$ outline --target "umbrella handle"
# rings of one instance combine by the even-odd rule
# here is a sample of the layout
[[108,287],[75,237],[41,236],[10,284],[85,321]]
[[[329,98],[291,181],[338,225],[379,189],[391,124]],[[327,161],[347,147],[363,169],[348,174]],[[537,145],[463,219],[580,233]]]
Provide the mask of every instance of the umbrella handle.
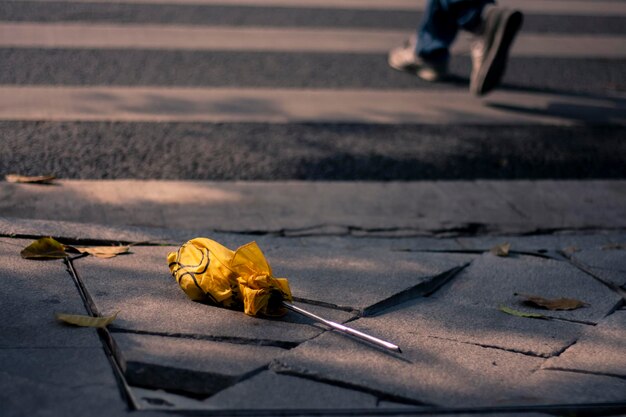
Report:
[[324,324],[336,330],[353,336],[357,338],[395,352],[402,353],[400,347],[394,344],[359,331],[347,326],[325,319],[310,312],[294,305],[283,301],[284,307],[298,313]]

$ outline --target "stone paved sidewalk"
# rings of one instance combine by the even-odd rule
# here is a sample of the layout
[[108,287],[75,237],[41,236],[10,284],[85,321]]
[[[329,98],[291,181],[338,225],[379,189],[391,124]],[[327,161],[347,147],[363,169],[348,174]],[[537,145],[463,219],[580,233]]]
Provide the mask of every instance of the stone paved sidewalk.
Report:
[[[626,234],[617,232],[444,239],[429,238],[284,237],[223,234],[213,236],[232,248],[256,238],[277,275],[288,277],[299,305],[320,315],[401,345],[403,354],[391,354],[332,331],[292,312],[280,319],[249,318],[242,313],[189,301],[170,275],[164,256],[184,240],[161,246],[133,245],[131,254],[109,259],[81,257],[65,261],[27,261],[18,254],[31,240],[6,237],[0,239],[1,318],[0,361],[0,402],[5,416],[32,415],[152,415],[186,410],[209,415],[263,415],[290,414],[366,415],[439,414],[453,410],[482,413],[532,416],[547,412],[626,412],[626,316],[623,299],[626,282]],[[54,321],[54,311],[83,314],[89,311],[104,315],[121,311],[107,331],[69,327]],[[588,307],[572,311],[546,311],[523,305],[514,293],[532,294],[548,298],[568,297],[587,301]],[[497,309],[501,306],[545,315],[544,319],[515,317]],[[507,241],[513,246],[509,257],[497,257],[488,251],[493,245]],[[57,223],[60,238],[75,229]],[[85,225],[83,238],[99,239]],[[76,284],[85,290],[82,299]]]

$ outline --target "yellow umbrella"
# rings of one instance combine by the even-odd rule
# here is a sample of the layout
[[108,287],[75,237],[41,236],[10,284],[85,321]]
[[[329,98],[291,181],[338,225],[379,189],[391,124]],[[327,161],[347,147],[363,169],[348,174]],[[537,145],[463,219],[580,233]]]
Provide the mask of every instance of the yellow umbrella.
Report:
[[281,302],[285,300],[291,301],[292,297],[287,278],[274,278],[270,267],[256,242],[249,243],[233,251],[212,240],[205,238],[195,238],[182,245],[178,251],[169,253],[167,257],[170,270],[182,289],[192,300],[205,301],[231,308],[243,307],[244,312],[249,315],[281,316],[287,312]]
[[170,252],[167,257],[169,267],[172,274],[188,297],[196,301],[206,301],[229,308],[242,308],[247,315],[280,316],[286,314],[287,309],[297,312],[340,331],[390,350],[401,352],[398,346],[343,325],[320,317],[288,302],[293,300],[287,279],[274,277],[268,263],[256,242],[251,242],[233,251],[210,239],[204,238],[195,238],[182,245],[176,252]]

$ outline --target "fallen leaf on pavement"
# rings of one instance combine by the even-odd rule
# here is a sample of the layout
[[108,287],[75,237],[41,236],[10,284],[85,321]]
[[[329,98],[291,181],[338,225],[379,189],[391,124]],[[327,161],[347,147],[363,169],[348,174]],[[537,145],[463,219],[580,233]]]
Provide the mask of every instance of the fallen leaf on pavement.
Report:
[[63,322],[77,326],[84,327],[92,327],[103,328],[105,327],[115,320],[119,311],[114,314],[110,316],[102,317],[95,317],[83,315],[79,315],[60,313],[55,313],[56,319]]
[[536,313],[530,313],[519,311],[505,306],[501,306],[500,305],[499,310],[505,313],[515,316],[525,318],[535,318],[542,319],[546,318],[544,315]]
[[612,243],[610,244],[604,245],[602,248],[602,250],[621,250],[626,249],[626,244]]
[[509,243],[502,243],[504,244],[497,245],[492,248],[491,248],[490,252],[494,255],[502,257],[505,257],[509,255],[510,247],[511,249],[511,244]]
[[520,294],[516,293],[515,295],[523,298],[523,302],[528,305],[529,305],[550,310],[572,310],[580,308],[588,305],[588,303],[575,299],[562,298],[554,299],[547,299],[542,297],[524,294]]
[[579,248],[575,246],[568,246],[562,250],[565,254],[570,255],[580,251],[580,248]]
[[65,246],[51,237],[44,237],[35,241],[21,251],[20,254],[24,259],[61,259],[67,257],[68,255],[65,251]]
[[68,246],[67,248],[71,250],[72,249],[80,253],[85,253],[101,258],[105,259],[112,258],[119,255],[129,253],[129,246],[112,246],[90,247],[84,247]]
[[42,184],[50,184],[57,178],[51,175],[45,176],[26,176],[14,174],[9,174],[5,176],[5,181],[12,183],[19,183]]

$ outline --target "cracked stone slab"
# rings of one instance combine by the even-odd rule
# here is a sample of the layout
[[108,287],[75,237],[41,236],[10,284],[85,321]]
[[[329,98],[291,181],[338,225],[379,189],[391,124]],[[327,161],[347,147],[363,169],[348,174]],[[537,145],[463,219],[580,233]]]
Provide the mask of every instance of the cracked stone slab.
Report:
[[383,317],[397,329],[419,338],[436,338],[497,348],[536,356],[549,357],[561,352],[576,341],[579,336],[588,326],[574,323],[552,320],[536,320],[517,317],[503,313],[497,309],[480,306],[447,303],[440,300],[429,297],[410,301],[386,311]]
[[[249,317],[241,312],[191,301],[184,293],[170,274],[165,255],[178,247],[132,247],[132,254],[106,259],[87,257],[76,260],[74,264],[99,310],[107,313],[120,310],[118,317],[110,327],[170,336],[185,335],[200,338],[223,338],[255,340],[261,343],[294,345],[319,334],[324,330],[308,319],[292,312],[279,319],[268,319]],[[352,313],[308,305],[302,307],[331,320],[342,322],[354,317]]]
[[[621,299],[617,294],[587,274],[565,262],[529,256],[518,256],[500,257],[487,253],[477,259],[450,282],[436,293],[433,298],[446,302],[495,308],[502,305],[526,312],[539,313],[549,317],[596,323],[616,308]],[[536,295],[546,298],[574,298],[589,303],[587,307],[569,311],[549,311],[523,305],[515,293]]]
[[288,375],[281,375],[270,371],[266,371],[220,392],[204,401],[205,404],[223,409],[328,409],[376,409],[377,403],[377,398],[371,394]]
[[444,279],[473,260],[475,256],[463,254],[401,252],[369,247],[354,249],[340,249],[335,247],[315,246],[302,247],[286,246],[267,251],[267,255],[275,274],[289,277],[294,296],[305,299],[369,313],[389,303],[395,303],[432,291],[439,283],[439,279]]
[[127,405],[122,398],[110,365],[102,348],[61,348],[37,349],[21,348],[19,349],[0,349],[0,401],[3,417],[24,416],[67,416],[74,415],[109,416],[127,415]]
[[625,236],[623,233],[608,231],[600,231],[591,234],[587,233],[566,233],[544,234],[524,236],[507,235],[503,236],[490,236],[460,237],[456,239],[464,249],[473,250],[488,251],[495,246],[504,243],[511,243],[511,251],[542,252],[556,251],[571,248],[583,249],[592,248],[599,248],[610,243],[614,240]]
[[525,233],[548,229],[613,229],[624,227],[624,191],[626,184],[622,181],[418,181],[399,182],[245,181],[227,183],[210,181],[98,180],[60,180],[57,187],[24,187],[20,184],[0,183],[0,212],[6,216],[125,226],[146,226],[160,228],[214,230],[226,232],[279,232],[334,226],[370,231],[405,229],[437,235],[484,232],[505,233]]
[[179,391],[200,395],[210,395],[232,385],[267,366],[273,358],[283,353],[283,349],[267,346],[247,345],[183,338],[124,333],[112,333],[116,346],[116,355],[119,359],[128,382],[133,385]]
[[94,329],[80,328],[63,325],[55,320],[54,313],[59,311],[74,314],[87,314],[84,305],[76,287],[64,264],[61,260],[42,261],[22,259],[19,252],[33,240],[15,239],[0,239],[0,280],[6,283],[0,296],[0,348],[10,348],[25,347],[30,348],[43,347],[47,348],[58,347],[101,347],[100,342]]
[[468,344],[409,334],[384,316],[360,319],[351,323],[357,329],[396,343],[403,349],[404,354],[394,354],[374,348],[333,332],[328,332],[292,350],[274,361],[270,369],[278,372],[300,376],[319,381],[338,383],[363,390],[395,400],[411,401],[418,405],[461,406],[486,406],[498,404],[513,395],[519,385],[541,366],[543,359],[497,349],[491,349]]
[[616,402],[624,403],[626,388],[626,380],[609,376],[585,374],[574,372],[565,372],[553,370],[537,370],[525,383],[515,397],[510,400],[510,404],[531,404],[535,405],[548,404],[596,404]]
[[340,236],[309,236],[307,237],[289,238],[275,239],[272,243],[282,246],[288,246],[301,247],[306,250],[309,247],[321,247],[334,248],[340,250],[357,250],[374,247],[381,249],[388,249],[394,251],[414,251],[439,250],[443,251],[448,250],[452,251],[464,249],[455,239],[449,238],[427,237],[397,237],[393,238]]
[[71,221],[59,220],[26,219],[14,217],[0,216],[0,235],[9,237],[18,236],[49,236],[72,241],[101,241],[118,242],[157,243],[179,245],[193,238],[201,236],[208,236],[230,247],[236,247],[252,240],[262,241],[275,238],[271,235],[263,236],[234,233],[222,233],[209,229],[173,229],[144,226],[116,225],[108,225],[93,223],[83,223]]
[[[577,343],[569,348],[559,356],[545,362],[542,368],[603,374],[626,378],[626,310],[618,310],[603,320],[596,326],[587,329]],[[622,399],[626,398],[625,394]]]
[[606,248],[599,248],[583,250],[575,253],[571,256],[574,260],[583,264],[591,268],[593,272],[604,278],[621,286],[626,285],[626,249],[610,249]]

